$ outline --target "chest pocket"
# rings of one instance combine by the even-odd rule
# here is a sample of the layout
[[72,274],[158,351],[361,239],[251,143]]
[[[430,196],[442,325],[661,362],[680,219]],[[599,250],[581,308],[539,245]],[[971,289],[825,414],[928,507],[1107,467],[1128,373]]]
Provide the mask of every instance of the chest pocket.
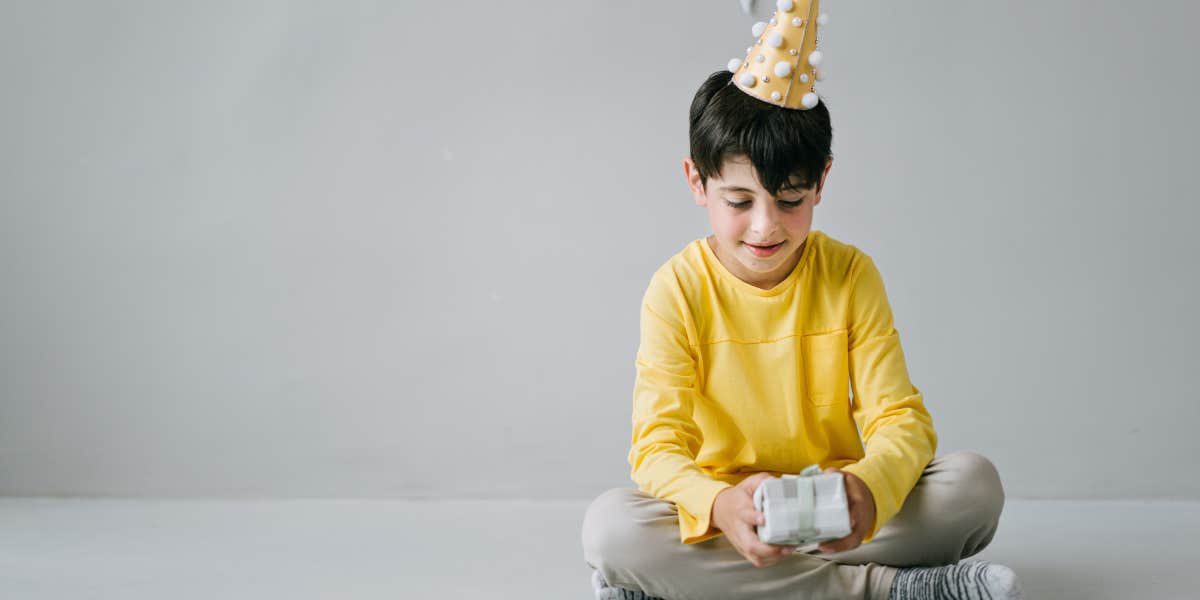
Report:
[[808,397],[812,404],[818,406],[840,405],[848,402],[848,333],[844,330],[834,332],[810,334],[801,337],[801,346],[803,369]]

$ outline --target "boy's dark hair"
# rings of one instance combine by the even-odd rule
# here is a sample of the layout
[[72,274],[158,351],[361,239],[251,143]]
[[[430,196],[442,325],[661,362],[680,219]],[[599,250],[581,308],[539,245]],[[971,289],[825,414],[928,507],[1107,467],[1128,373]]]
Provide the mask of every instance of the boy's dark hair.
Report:
[[720,176],[722,163],[728,158],[745,155],[752,163],[765,190],[775,197],[781,189],[794,189],[788,184],[791,177],[800,176],[804,188],[810,188],[818,183],[831,152],[832,130],[828,110],[823,100],[809,110],[792,109],[773,105],[749,95],[732,83],[732,75],[727,69],[711,74],[697,92],[690,107],[689,134],[691,156],[704,186],[710,177]]

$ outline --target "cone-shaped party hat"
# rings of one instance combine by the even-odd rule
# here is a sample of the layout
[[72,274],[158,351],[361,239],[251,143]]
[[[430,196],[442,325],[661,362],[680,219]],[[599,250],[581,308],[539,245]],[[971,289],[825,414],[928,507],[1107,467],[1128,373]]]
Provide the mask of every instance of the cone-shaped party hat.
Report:
[[759,40],[747,49],[745,59],[731,59],[727,67],[733,74],[733,82],[744,92],[769,103],[788,108],[806,110],[817,105],[819,98],[814,89],[815,82],[825,79],[819,67],[822,57],[818,44],[818,27],[826,24],[828,17],[819,13],[818,0],[778,0],[776,12],[769,22],[757,22],[752,28],[752,34]]

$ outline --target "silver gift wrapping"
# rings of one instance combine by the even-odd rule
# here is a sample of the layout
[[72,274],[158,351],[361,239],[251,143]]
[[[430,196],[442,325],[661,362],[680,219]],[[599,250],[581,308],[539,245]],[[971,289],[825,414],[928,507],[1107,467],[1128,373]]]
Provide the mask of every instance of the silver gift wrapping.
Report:
[[756,510],[764,513],[765,523],[756,528],[760,541],[766,543],[797,546],[843,538],[851,532],[847,501],[842,473],[821,474],[819,468],[814,465],[807,468],[798,475],[786,474],[780,477],[764,479],[756,489],[753,497]]

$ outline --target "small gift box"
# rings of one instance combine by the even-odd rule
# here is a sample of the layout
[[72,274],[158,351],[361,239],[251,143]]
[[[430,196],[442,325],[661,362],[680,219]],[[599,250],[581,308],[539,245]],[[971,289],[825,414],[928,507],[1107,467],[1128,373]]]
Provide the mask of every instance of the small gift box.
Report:
[[851,533],[848,506],[842,472],[822,473],[819,465],[814,464],[806,468],[798,475],[785,474],[780,477],[764,479],[755,490],[753,497],[755,508],[765,514],[765,523],[757,527],[758,538],[765,543],[797,546],[843,538]]

